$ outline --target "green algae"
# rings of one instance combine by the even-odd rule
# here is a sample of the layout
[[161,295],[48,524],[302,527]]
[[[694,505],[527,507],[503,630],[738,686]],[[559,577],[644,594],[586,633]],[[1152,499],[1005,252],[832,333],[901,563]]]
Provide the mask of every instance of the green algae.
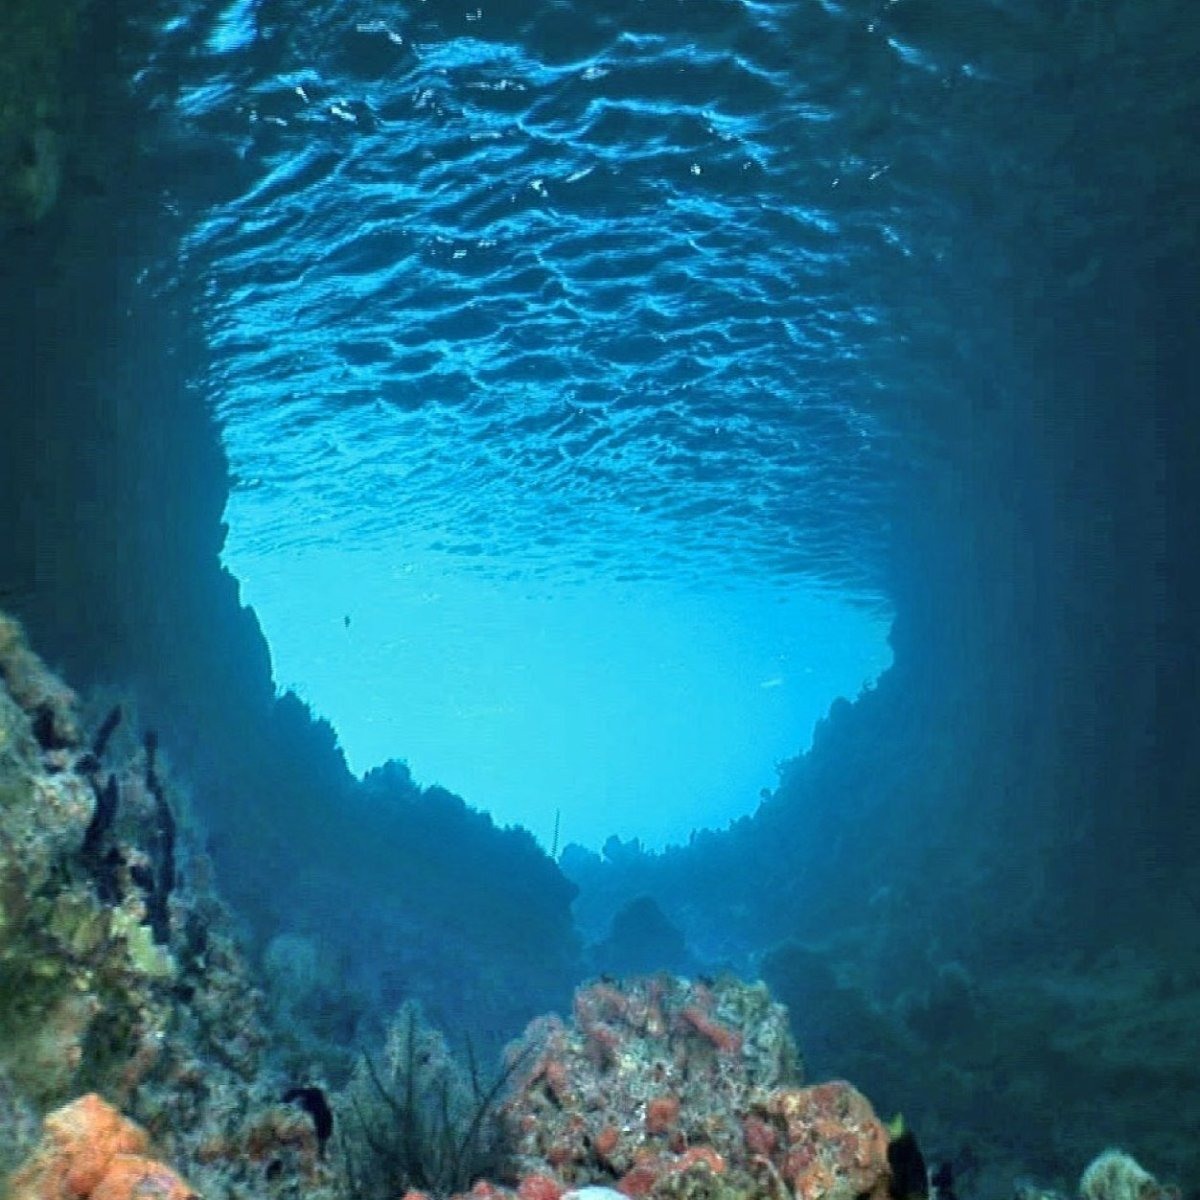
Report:
[[142,917],[123,908],[118,908],[112,912],[111,926],[113,934],[124,942],[130,966],[136,975],[156,980],[169,979],[175,974],[176,966],[174,958],[166,947],[156,943],[151,928],[142,923]]

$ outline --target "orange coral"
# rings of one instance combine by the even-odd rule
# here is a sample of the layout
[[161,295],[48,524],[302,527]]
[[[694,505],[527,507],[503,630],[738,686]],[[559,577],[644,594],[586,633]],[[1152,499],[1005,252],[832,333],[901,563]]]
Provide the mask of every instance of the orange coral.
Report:
[[721,1054],[736,1055],[742,1050],[742,1036],[740,1032],[725,1025],[708,1016],[699,1005],[691,1005],[680,1011],[680,1022],[685,1028],[689,1028],[710,1042]]
[[751,1114],[743,1121],[743,1132],[746,1149],[750,1154],[769,1159],[774,1153],[778,1145],[778,1134],[774,1128],[760,1117]]
[[594,1139],[593,1146],[597,1156],[603,1160],[609,1159],[619,1144],[619,1132],[614,1125],[607,1125],[598,1132]]
[[686,1171],[699,1164],[705,1166],[714,1174],[720,1175],[726,1171],[726,1164],[723,1158],[710,1146],[696,1146],[685,1151],[670,1167],[671,1173],[680,1173]]
[[725,1160],[711,1146],[698,1146],[689,1149],[677,1156],[660,1155],[641,1158],[617,1182],[617,1189],[632,1200],[638,1200],[651,1194],[662,1178],[696,1170],[705,1170],[715,1175],[723,1174],[726,1170]]
[[135,1155],[118,1155],[113,1158],[106,1173],[90,1195],[89,1200],[193,1200],[195,1194],[183,1179],[163,1164],[143,1156]]
[[519,1183],[518,1192],[519,1200],[560,1200],[563,1190],[557,1181],[547,1176],[539,1174],[525,1176]]
[[8,1200],[186,1200],[195,1193],[175,1172],[145,1156],[149,1143],[146,1132],[93,1092],[49,1114],[44,1120],[42,1141],[9,1182]]
[[628,1017],[630,1007],[629,1000],[620,989],[604,983],[595,983],[576,992],[573,1007],[577,1024],[581,1027],[585,1027],[597,1021],[603,1021],[609,1023],[620,1022]]
[[646,1196],[651,1191],[661,1174],[661,1169],[656,1163],[638,1163],[620,1179],[617,1185],[617,1190],[633,1200]]

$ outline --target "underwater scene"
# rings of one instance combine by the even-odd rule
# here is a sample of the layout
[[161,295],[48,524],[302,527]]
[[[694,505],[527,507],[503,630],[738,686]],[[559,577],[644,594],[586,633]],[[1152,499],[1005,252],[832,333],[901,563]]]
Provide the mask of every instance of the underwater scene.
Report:
[[1188,0],[0,0],[0,1200],[1200,1200],[1200,19]]

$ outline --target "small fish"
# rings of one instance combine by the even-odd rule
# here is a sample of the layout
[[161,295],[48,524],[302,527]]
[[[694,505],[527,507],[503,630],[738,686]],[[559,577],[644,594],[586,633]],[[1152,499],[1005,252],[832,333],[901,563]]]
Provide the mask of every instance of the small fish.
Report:
[[318,1087],[308,1086],[290,1088],[282,1097],[283,1103],[295,1103],[305,1110],[313,1120],[318,1144],[318,1154],[324,1157],[326,1143],[332,1135],[334,1119],[333,1114],[323,1090]]
[[888,1143],[887,1158],[891,1173],[891,1179],[888,1190],[892,1200],[924,1200],[929,1194],[929,1181],[925,1161],[914,1134],[905,1130]]

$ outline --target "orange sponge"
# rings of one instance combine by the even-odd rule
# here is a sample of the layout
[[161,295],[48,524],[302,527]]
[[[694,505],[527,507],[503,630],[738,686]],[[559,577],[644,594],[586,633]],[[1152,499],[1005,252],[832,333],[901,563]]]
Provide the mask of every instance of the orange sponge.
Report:
[[150,1143],[146,1132],[93,1092],[49,1114],[44,1120],[42,1139],[29,1158],[11,1178],[5,1193],[6,1200],[182,1200],[195,1195],[185,1182],[170,1169],[144,1156]]

